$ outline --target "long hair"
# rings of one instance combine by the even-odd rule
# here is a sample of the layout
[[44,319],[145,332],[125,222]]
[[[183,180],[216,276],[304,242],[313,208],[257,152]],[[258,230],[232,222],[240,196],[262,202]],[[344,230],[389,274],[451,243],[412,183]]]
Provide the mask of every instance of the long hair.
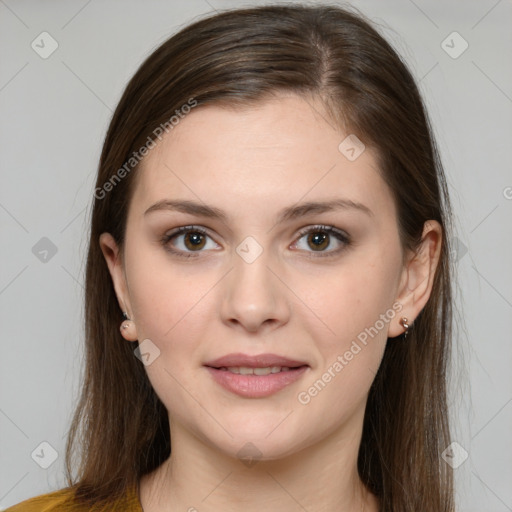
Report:
[[[359,477],[380,500],[382,511],[453,512],[453,474],[440,455],[450,443],[446,391],[452,320],[452,295],[450,249],[451,212],[445,178],[425,109],[413,77],[395,51],[363,16],[335,6],[294,4],[230,10],[195,21],[167,40],[144,61],[127,86],[114,113],[102,149],[93,201],[85,286],[85,367],[81,396],[73,417],[66,448],[66,475],[76,502],[105,507],[168,458],[171,452],[167,411],[153,390],[141,362],[133,355],[134,346],[122,338],[118,328],[123,319],[99,242],[100,233],[110,232],[122,250],[129,202],[133,193],[141,147],[157,142],[163,127],[172,131],[175,118],[190,110],[210,103],[234,108],[251,105],[281,91],[321,99],[336,126],[345,133],[354,133],[367,146],[376,149],[380,172],[391,190],[396,206],[402,248],[417,249],[425,221],[435,219],[443,228],[441,255],[429,301],[415,320],[407,339],[390,339],[368,397],[358,458]],[[74,453],[79,456],[76,477],[72,472]]]

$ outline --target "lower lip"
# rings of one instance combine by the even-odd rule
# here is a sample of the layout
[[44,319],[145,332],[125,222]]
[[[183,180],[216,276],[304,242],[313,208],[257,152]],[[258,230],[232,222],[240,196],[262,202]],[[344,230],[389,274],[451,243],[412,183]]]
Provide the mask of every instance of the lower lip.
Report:
[[240,396],[248,398],[260,398],[269,396],[279,391],[300,378],[309,367],[303,366],[296,369],[262,376],[254,375],[246,375],[236,374],[229,371],[210,367],[206,367],[212,376],[214,380],[226,389]]

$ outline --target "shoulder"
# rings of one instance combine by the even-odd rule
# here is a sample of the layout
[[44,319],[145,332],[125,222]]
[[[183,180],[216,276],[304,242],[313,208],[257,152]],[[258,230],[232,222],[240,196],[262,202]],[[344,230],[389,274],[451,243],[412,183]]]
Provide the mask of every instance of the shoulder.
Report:
[[68,487],[55,491],[30,498],[11,507],[7,508],[4,512],[89,512],[92,510],[99,512],[106,510],[110,511],[131,512],[142,512],[136,489],[137,488],[129,488],[124,496],[102,507],[96,506],[92,509],[85,505],[77,503],[74,499],[74,493],[73,489]]
[[40,495],[30,498],[11,507],[7,508],[4,512],[40,512],[73,511],[79,512],[79,508],[72,505],[73,492],[69,488],[65,488],[56,491]]

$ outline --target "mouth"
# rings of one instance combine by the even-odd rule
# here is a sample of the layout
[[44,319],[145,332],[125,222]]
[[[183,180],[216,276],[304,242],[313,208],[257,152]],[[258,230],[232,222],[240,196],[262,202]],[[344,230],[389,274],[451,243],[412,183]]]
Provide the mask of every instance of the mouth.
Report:
[[207,362],[203,365],[218,369],[223,368],[229,369],[234,368],[265,369],[270,368],[270,373],[277,373],[277,370],[272,371],[272,369],[278,368],[280,369],[287,368],[291,369],[303,366],[310,366],[304,361],[294,360],[286,357],[274,354],[268,353],[256,355],[251,355],[240,353],[232,353]]
[[295,367],[278,366],[266,367],[249,367],[245,366],[219,367],[209,367],[217,370],[230,372],[234,374],[245,375],[250,375],[263,376],[285,372],[295,371],[299,369],[308,367],[308,365],[303,365]]
[[226,390],[239,396],[247,398],[263,398],[276,393],[300,379],[310,367],[307,363],[271,354],[264,354],[257,356],[250,356],[242,354],[232,354],[204,364],[204,366],[214,381]]

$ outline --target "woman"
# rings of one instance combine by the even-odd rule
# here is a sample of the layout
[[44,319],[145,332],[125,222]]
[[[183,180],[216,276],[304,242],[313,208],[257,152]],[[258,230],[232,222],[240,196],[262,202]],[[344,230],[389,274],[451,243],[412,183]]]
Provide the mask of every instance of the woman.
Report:
[[[424,108],[413,78],[392,48],[362,17],[336,7],[294,5],[232,10],[193,23],[165,42],[142,65],[128,85],[115,112],[105,140],[95,188],[86,281],[86,377],[67,443],[68,488],[20,503],[8,510],[114,510],[175,511],[260,510],[453,512],[452,471],[440,455],[450,443],[446,401],[446,370],[451,332],[450,211],[446,183]],[[72,456],[79,452],[78,475],[72,475]]]

